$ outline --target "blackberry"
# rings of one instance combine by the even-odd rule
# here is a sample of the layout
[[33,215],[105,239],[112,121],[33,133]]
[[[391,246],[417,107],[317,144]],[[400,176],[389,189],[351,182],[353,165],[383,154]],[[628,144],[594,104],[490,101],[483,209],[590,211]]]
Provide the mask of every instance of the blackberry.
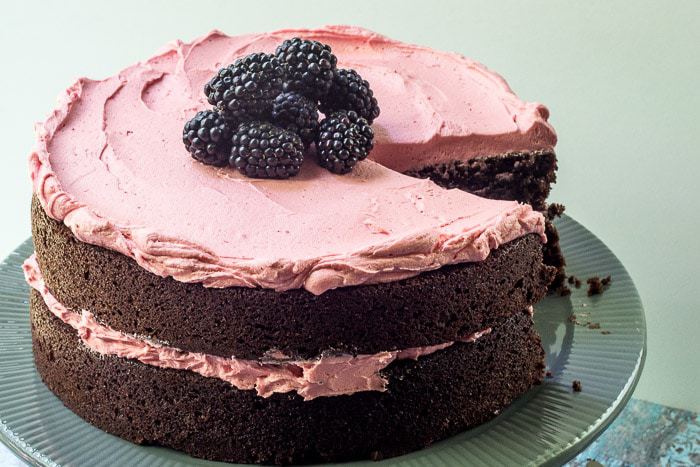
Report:
[[334,73],[332,85],[328,94],[321,101],[321,110],[326,114],[339,110],[356,111],[359,116],[365,118],[371,125],[380,113],[380,109],[368,82],[361,77],[355,70],[349,69],[337,69]]
[[243,174],[249,177],[260,178],[288,178],[298,174],[304,158],[303,152],[304,146],[299,136],[292,132],[278,127],[266,122],[254,121],[241,124],[235,132],[232,138],[232,147],[229,160],[229,164],[235,167]]
[[219,113],[209,110],[199,112],[190,120],[185,125],[183,129],[183,142],[193,158],[207,165],[220,166],[226,165],[232,145],[231,140],[233,132],[230,122],[226,121]]
[[358,162],[366,158],[373,147],[373,131],[367,120],[361,117],[355,111],[338,111],[331,114],[320,123],[319,134],[316,144],[320,165],[337,174],[349,173]]
[[237,121],[241,121],[267,117],[271,111],[273,99],[281,92],[285,68],[274,55],[262,53],[255,53],[236,60],[233,64],[221,69],[204,87],[204,91],[210,104],[214,105],[222,114],[225,118]]
[[306,40],[297,37],[284,41],[276,50],[276,57],[286,64],[287,76],[283,86],[284,91],[297,91],[312,99],[317,99],[327,94],[332,84],[334,71],[336,67],[337,59],[332,53],[330,46],[316,41]]
[[300,136],[307,148],[310,143],[314,141],[318,132],[319,122],[319,116],[316,103],[310,99],[296,92],[288,92],[278,95],[273,104],[272,113],[273,122],[277,125],[293,132]]

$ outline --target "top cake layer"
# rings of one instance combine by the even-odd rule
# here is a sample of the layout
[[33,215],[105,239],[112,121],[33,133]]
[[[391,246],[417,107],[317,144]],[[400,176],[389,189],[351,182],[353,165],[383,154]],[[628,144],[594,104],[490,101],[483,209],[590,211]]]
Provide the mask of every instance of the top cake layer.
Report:
[[[442,189],[431,182],[409,178],[397,172],[441,162],[513,151],[551,150],[557,139],[542,105],[521,102],[498,75],[461,56],[404,44],[355,27],[333,27],[317,30],[288,30],[265,34],[231,37],[215,32],[188,44],[176,43],[161,54],[100,82],[81,78],[66,93],[59,106],[38,129],[38,144],[30,159],[34,190],[48,215],[68,225],[78,239],[125,253],[152,273],[215,287],[242,286],[284,290],[303,287],[317,294],[335,287],[397,280],[453,263],[482,260],[498,245],[532,232],[543,235],[543,217],[528,206],[512,202],[486,200],[460,191]],[[250,52],[271,51],[283,40],[296,35],[331,44],[341,67],[355,68],[371,83],[383,112],[373,125],[378,138],[370,161],[363,161],[351,175],[335,176],[309,161],[294,180],[252,180],[230,170],[201,165],[190,158],[181,143],[182,126],[189,116],[207,107],[201,87],[219,68]]]

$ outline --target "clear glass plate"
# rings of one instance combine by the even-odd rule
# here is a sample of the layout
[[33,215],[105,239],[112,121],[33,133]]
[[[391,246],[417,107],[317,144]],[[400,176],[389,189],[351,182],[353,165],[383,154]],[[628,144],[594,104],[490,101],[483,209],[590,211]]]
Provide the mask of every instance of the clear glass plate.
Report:
[[[622,409],[631,395],[640,375],[645,355],[646,332],[643,308],[633,282],[624,267],[610,250],[590,232],[567,215],[556,221],[567,263],[567,272],[583,279],[595,275],[612,275],[612,286],[602,296],[586,297],[586,283],[567,297],[548,297],[535,307],[535,321],[547,354],[547,368],[552,374],[544,383],[527,393],[492,421],[420,451],[380,462],[356,462],[351,465],[424,466],[474,465],[558,465],[573,457],[607,427]],[[68,410],[42,383],[33,364],[28,306],[28,291],[20,265],[32,251],[31,238],[18,247],[0,266],[0,440],[28,462],[38,465],[144,466],[231,465],[199,460],[166,448],[138,446],[106,433],[88,424]],[[582,392],[572,391],[572,380],[581,380]],[[572,313],[577,314],[577,324],[568,320]],[[600,325],[587,326],[588,321]]]

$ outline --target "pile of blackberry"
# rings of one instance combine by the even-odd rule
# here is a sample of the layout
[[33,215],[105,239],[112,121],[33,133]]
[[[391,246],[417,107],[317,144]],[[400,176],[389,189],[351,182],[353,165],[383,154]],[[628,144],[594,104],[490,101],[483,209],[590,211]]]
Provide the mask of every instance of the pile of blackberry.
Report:
[[[380,110],[369,84],[353,69],[337,69],[337,59],[328,45],[312,40],[291,38],[279,45],[274,54],[256,53],[248,55],[221,69],[204,87],[204,92],[213,109],[199,112],[185,124],[183,131],[183,143],[193,158],[205,164],[220,167],[229,165],[248,177],[285,179],[300,173],[306,150],[314,143],[320,165],[336,174],[347,174],[372,151],[374,134],[370,124],[380,115]],[[319,122],[319,109],[325,114],[325,118]]]

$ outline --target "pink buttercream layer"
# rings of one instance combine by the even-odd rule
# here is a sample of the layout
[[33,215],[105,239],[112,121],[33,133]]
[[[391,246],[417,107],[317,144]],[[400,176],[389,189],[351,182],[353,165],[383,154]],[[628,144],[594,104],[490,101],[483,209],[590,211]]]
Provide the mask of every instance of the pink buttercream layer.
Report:
[[[551,149],[556,139],[543,106],[520,101],[497,74],[462,56],[401,43],[362,29],[339,26],[316,30],[287,30],[264,34],[230,37],[216,31],[189,44],[178,42],[159,55],[100,82],[82,78],[67,90],[59,105],[44,123],[37,125],[38,143],[29,160],[34,191],[48,215],[64,222],[78,239],[127,254],[150,272],[185,282],[200,282],[209,287],[246,286],[285,290],[303,287],[316,294],[338,287],[399,280],[449,264],[482,260],[502,244],[529,233],[544,234],[543,216],[516,202],[487,200],[456,190],[445,190],[429,181],[402,176],[399,171],[448,160],[519,150]],[[181,143],[182,126],[195,112],[208,107],[202,92],[203,84],[222,66],[252,51],[272,51],[279,41],[297,35],[329,42],[343,67],[355,67],[371,82],[383,111],[375,123],[377,142],[371,161],[362,161],[351,175],[335,176],[308,160],[299,177],[285,181],[247,179],[229,168],[217,169],[193,161]]]
[[[323,356],[310,360],[277,359],[271,358],[261,361],[222,357],[192,352],[188,352],[120,332],[98,322],[92,313],[86,310],[79,313],[70,310],[60,303],[47,288],[34,254],[24,262],[23,269],[27,283],[41,294],[50,312],[62,321],[78,331],[79,337],[88,348],[102,355],[111,355],[123,358],[137,360],[145,364],[163,368],[192,371],[206,377],[221,379],[242,390],[256,390],[259,396],[268,397],[275,393],[296,392],[306,400],[322,397],[351,394],[364,391],[386,391],[387,381],[380,372],[395,360],[418,358],[452,346],[455,342],[448,342],[436,345],[381,352],[369,355],[347,355]],[[492,330],[488,328],[459,340],[463,342],[472,342]]]

